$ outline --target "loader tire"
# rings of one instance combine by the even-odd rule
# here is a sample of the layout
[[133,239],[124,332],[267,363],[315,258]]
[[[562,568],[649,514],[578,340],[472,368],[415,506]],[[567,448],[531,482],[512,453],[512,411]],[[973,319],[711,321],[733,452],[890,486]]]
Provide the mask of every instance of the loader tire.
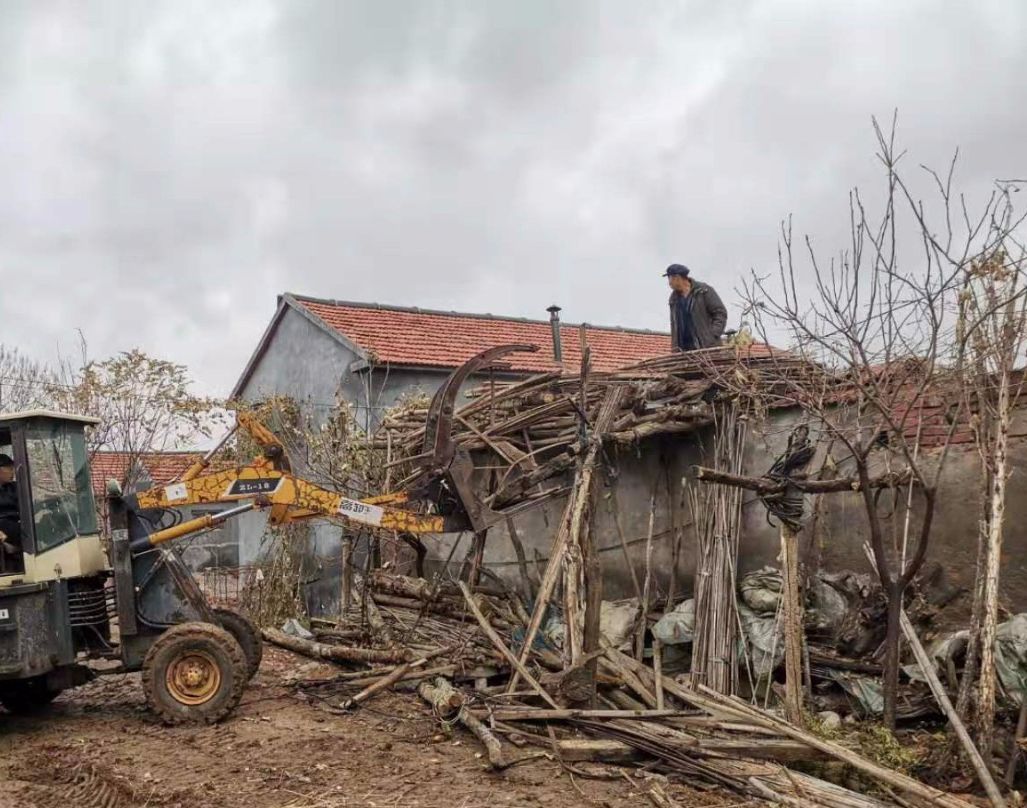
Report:
[[147,704],[167,724],[193,723],[215,723],[229,715],[239,703],[247,680],[247,663],[242,648],[228,631],[211,623],[187,622],[172,627],[155,640],[147,652],[142,669],[142,681]]
[[220,626],[233,636],[239,644],[245,656],[247,665],[247,680],[252,679],[259,669],[263,652],[263,641],[258,631],[252,622],[244,616],[234,611],[226,609],[214,609],[214,615]]
[[36,678],[5,682],[0,685],[0,702],[7,711],[14,715],[33,715],[45,711],[56,697],[60,694],[60,690],[47,689],[45,676]]

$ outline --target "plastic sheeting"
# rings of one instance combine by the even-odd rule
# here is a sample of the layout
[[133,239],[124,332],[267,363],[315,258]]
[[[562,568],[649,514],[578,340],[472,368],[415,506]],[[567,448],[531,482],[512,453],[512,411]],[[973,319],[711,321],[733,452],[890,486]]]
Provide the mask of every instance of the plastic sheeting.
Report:
[[783,662],[784,654],[783,624],[777,618],[776,613],[762,614],[755,612],[744,603],[739,602],[738,611],[749,652],[753,673],[757,679],[768,677]]
[[[997,626],[994,647],[998,694],[1004,706],[1017,708],[1021,705],[1024,691],[1027,687],[1027,613],[1020,613]],[[965,630],[943,636],[934,641],[927,650],[941,681],[947,681],[950,662],[954,665],[956,660],[964,654],[969,640],[969,632]],[[904,666],[903,670],[913,681],[927,681],[918,664]]]
[[629,644],[636,628],[641,606],[638,599],[633,598],[628,600],[615,602],[605,601],[601,602],[600,619],[600,629],[601,633],[612,647],[620,649]]
[[[601,601],[600,630],[602,635],[612,647],[622,649],[630,644],[637,622],[640,611],[640,603],[636,597],[622,601]],[[552,617],[546,624],[543,630],[546,639],[557,648],[563,648],[566,634],[566,626],[562,615]]]
[[739,593],[741,601],[750,610],[755,613],[776,613],[779,607],[783,585],[780,571],[769,566],[743,576],[739,584]]
[[806,613],[805,622],[807,626],[822,634],[833,635],[837,633],[844,624],[851,611],[848,599],[836,587],[821,576],[816,576],[812,582],[809,594],[810,605]]
[[[782,661],[784,653],[783,632],[777,620],[776,613],[762,614],[751,609],[743,602],[738,602],[739,617],[754,673],[759,678],[769,676]],[[653,635],[666,646],[679,647],[693,642],[695,625],[695,606],[693,598],[679,604],[673,611],[664,614],[652,629]],[[743,649],[739,648],[740,655]]]
[[884,706],[883,686],[880,679],[866,676],[859,676],[838,672],[833,678],[851,698],[857,702],[863,715],[870,716],[883,714]]
[[665,645],[670,646],[688,644],[694,641],[695,619],[695,604],[694,599],[688,599],[679,604],[671,611],[664,614],[652,629],[653,635]]
[[[945,682],[950,661],[954,664],[956,659],[964,653],[969,639],[969,631],[964,630],[939,637],[931,643],[926,650],[941,680]],[[927,679],[918,663],[903,666],[903,672],[913,681],[927,682]]]
[[308,640],[314,639],[314,635],[309,631],[295,618],[290,618],[281,626],[281,631],[285,634]]
[[1017,707],[1021,706],[1024,690],[1027,685],[1027,614],[1021,612],[997,627],[995,646],[996,669],[1000,693],[1006,702]]

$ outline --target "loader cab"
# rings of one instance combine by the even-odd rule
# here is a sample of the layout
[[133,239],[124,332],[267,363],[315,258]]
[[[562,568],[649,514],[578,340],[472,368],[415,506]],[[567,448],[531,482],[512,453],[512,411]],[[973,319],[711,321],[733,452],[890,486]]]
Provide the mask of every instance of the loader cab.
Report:
[[0,452],[14,459],[14,484],[17,494],[17,521],[20,532],[18,553],[4,553],[0,569],[0,588],[94,575],[109,568],[100,538],[97,513],[92,490],[85,428],[98,422],[94,418],[38,411],[0,415]]

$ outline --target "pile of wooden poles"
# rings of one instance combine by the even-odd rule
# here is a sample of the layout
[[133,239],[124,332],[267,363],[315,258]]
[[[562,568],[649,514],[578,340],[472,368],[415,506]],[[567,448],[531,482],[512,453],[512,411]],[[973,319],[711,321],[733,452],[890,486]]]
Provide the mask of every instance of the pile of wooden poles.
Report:
[[[873,762],[848,747],[809,732],[747,702],[663,673],[658,663],[644,662],[602,640],[593,689],[581,682],[582,663],[568,672],[561,652],[539,640],[522,648],[530,620],[517,596],[451,582],[441,584],[377,571],[360,584],[367,597],[338,620],[315,621],[315,639],[304,639],[265,629],[264,638],[298,653],[344,665],[347,669],[327,679],[299,683],[307,695],[334,711],[350,711],[387,689],[416,691],[442,724],[461,724],[481,743],[486,766],[497,771],[533,757],[518,750],[530,743],[572,771],[591,765],[593,774],[611,767],[640,766],[694,786],[726,788],[743,796],[789,805],[870,808],[885,805],[925,805],[966,808],[965,801]],[[810,761],[837,761],[875,785],[876,797],[867,796],[810,774]],[[523,683],[511,691],[515,675]]]
[[[745,426],[731,403],[718,399],[719,379],[729,374],[757,381],[762,367],[776,381],[812,371],[803,363],[756,346],[748,349],[712,349],[662,358],[612,373],[591,372],[586,355],[580,375],[547,374],[526,381],[486,385],[454,415],[455,441],[467,451],[484,451],[505,462],[506,471],[494,471],[486,502],[496,509],[562,493],[569,494],[532,604],[511,592],[454,581],[409,579],[380,570],[354,580],[338,620],[314,622],[315,637],[306,639],[265,630],[265,638],[297,652],[346,665],[350,669],[326,680],[300,684],[307,693],[334,711],[350,711],[387,689],[413,689],[445,726],[461,724],[480,741],[489,768],[499,771],[528,758],[515,759],[508,747],[535,744],[571,772],[581,766],[643,766],[689,784],[728,789],[743,797],[787,805],[874,808],[884,805],[966,807],[965,801],[872,761],[855,751],[741,699],[734,694],[735,573],[740,498],[737,489],[719,486],[694,494],[693,509],[710,514],[711,522],[700,531],[700,570],[709,581],[696,591],[695,677],[667,675],[657,643],[650,659],[644,652],[650,605],[648,580],[642,590],[638,623],[625,644],[616,648],[602,630],[602,585],[591,522],[604,446],[716,424],[717,467],[728,474],[740,472]],[[390,467],[402,479],[404,462],[415,465],[424,435],[424,412],[412,410],[392,414],[384,427]],[[874,798],[813,775],[810,762],[833,761],[858,774],[878,794]],[[562,640],[546,630],[545,619],[555,611],[562,615]],[[564,488],[542,486],[559,475]],[[672,807],[673,801],[663,793],[655,803]]]
[[[485,500],[492,508],[512,507],[530,499],[567,493],[565,488],[555,487],[539,492],[540,484],[573,468],[580,448],[583,416],[593,428],[602,403],[610,389],[622,390],[617,407],[601,437],[605,444],[629,445],[653,436],[694,431],[713,422],[711,403],[718,380],[730,376],[735,385],[740,375],[753,379],[752,389],[771,395],[773,386],[794,375],[817,372],[806,363],[762,345],[743,348],[722,347],[664,356],[609,373],[583,368],[581,373],[553,372],[514,382],[488,382],[470,391],[471,401],[455,411],[453,436],[458,446],[470,452],[483,451],[505,468]],[[402,488],[422,452],[427,410],[416,406],[396,409],[388,414],[376,439],[376,445],[389,451],[389,465],[398,470],[396,487]]]

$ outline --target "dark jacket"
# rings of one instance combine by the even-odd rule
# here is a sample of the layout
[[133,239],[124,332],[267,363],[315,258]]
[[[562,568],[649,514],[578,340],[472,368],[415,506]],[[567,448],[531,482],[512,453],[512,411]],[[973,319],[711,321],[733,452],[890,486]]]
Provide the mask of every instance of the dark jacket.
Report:
[[9,519],[18,519],[19,515],[19,504],[16,483],[12,483],[0,484],[0,518]]
[[21,533],[16,483],[0,484],[0,531],[6,535],[8,542],[13,543],[16,548],[20,546]]
[[[691,309],[693,335],[699,348],[706,348],[718,345],[727,323],[727,310],[715,290],[707,284],[695,281],[692,285],[690,295],[693,299]],[[670,313],[672,350],[678,350],[678,336],[680,332],[677,302],[680,296],[677,292],[672,292],[669,299]]]

